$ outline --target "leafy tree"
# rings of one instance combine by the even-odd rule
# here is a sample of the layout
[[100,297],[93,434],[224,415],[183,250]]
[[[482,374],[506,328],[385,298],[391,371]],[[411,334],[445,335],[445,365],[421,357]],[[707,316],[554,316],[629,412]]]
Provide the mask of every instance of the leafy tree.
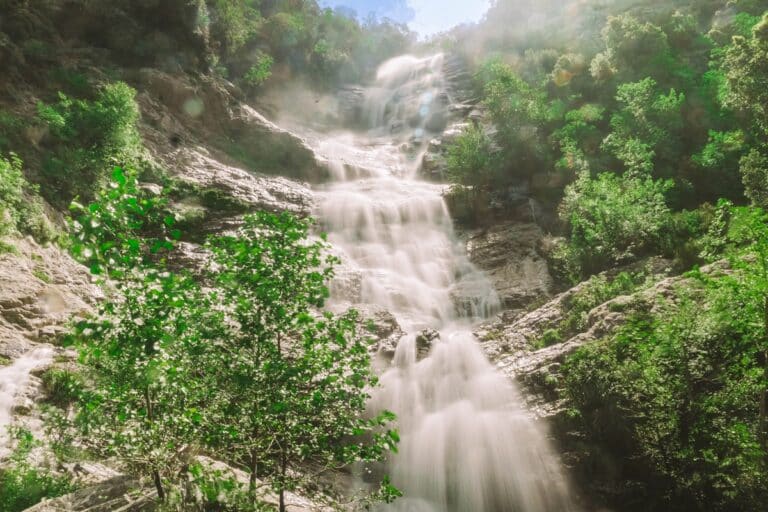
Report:
[[748,38],[737,36],[733,38],[733,43],[727,51],[723,67],[726,73],[727,87],[727,92],[724,97],[725,106],[746,113],[750,118],[764,134],[768,134],[768,12],[752,30],[752,37]]
[[[678,93],[673,89],[666,95],[658,91],[656,82],[649,77],[638,82],[622,84],[618,89],[616,99],[620,106],[611,118],[612,131],[604,141],[604,147],[610,151],[624,164],[626,171],[632,175],[647,175],[652,173],[659,162],[670,166],[674,164],[677,147],[671,142],[683,126],[681,108],[685,100],[684,92]],[[667,176],[673,173],[665,169]]]
[[768,208],[768,151],[761,151],[757,149],[753,149],[740,160],[740,170],[745,190],[745,194],[754,204],[763,208]]
[[560,216],[570,227],[569,250],[583,273],[587,275],[603,270],[607,265],[625,262],[645,253],[659,248],[662,236],[671,218],[671,213],[665,202],[665,195],[672,187],[671,181],[656,181],[649,177],[621,177],[611,173],[603,173],[594,178],[583,172],[576,182],[566,188],[565,196],[560,207]]
[[528,83],[518,76],[511,67],[497,60],[490,60],[481,71],[480,76],[484,83],[484,102],[490,118],[498,130],[496,140],[505,154],[505,160],[515,161],[514,172],[519,175],[530,175],[546,166],[548,151],[540,132],[542,127],[556,116],[553,105],[548,103],[545,91]]
[[495,150],[492,142],[482,127],[473,124],[466,128],[447,149],[447,177],[454,183],[480,190],[486,190],[490,187],[495,176],[496,166]]
[[135,99],[136,92],[125,83],[117,82],[103,86],[93,101],[70,98],[61,92],[56,103],[48,105],[43,103],[38,103],[38,115],[49,127],[51,134],[50,146],[51,154],[44,163],[44,171],[50,186],[45,188],[47,198],[56,204],[67,204],[75,195],[88,200],[109,177],[103,170],[118,166],[140,168],[143,156],[143,147],[137,127],[139,112]]
[[332,274],[333,257],[325,256],[325,242],[308,242],[310,223],[287,214],[276,215],[262,213],[246,217],[238,235],[214,238],[209,245],[213,255],[213,276],[221,291],[221,298],[235,324],[219,347],[218,358],[207,365],[216,369],[219,379],[215,413],[211,417],[212,438],[229,457],[248,469],[251,476],[251,491],[255,493],[257,477],[268,477],[280,497],[280,511],[285,511],[284,494],[303,483],[297,471],[300,465],[317,467],[321,470],[345,465],[355,461],[379,459],[397,443],[397,432],[384,428],[394,417],[388,412],[369,420],[363,418],[370,387],[377,383],[370,367],[368,342],[355,332],[356,314],[352,312],[339,317],[315,312],[329,295],[325,284]]
[[595,78],[604,80],[612,76],[614,72],[618,73],[618,77],[623,80],[635,80],[659,71],[660,60],[668,57],[670,49],[669,42],[665,33],[660,27],[649,22],[644,22],[629,14],[624,14],[609,17],[601,33],[602,38],[605,45],[605,51],[599,54],[590,66],[592,74]]
[[79,260],[89,265],[93,273],[111,277],[109,294],[93,318],[78,323],[74,338],[80,342],[82,360],[91,385],[82,394],[77,420],[85,446],[99,455],[118,458],[133,472],[151,477],[161,501],[167,497],[167,482],[173,480],[187,461],[189,446],[195,442],[200,423],[203,397],[198,392],[203,380],[194,378],[197,372],[196,358],[213,336],[209,331],[217,326],[215,310],[206,304],[197,284],[188,276],[174,274],[164,269],[158,254],[173,247],[168,238],[143,239],[144,229],[167,227],[172,222],[167,218],[157,226],[153,222],[162,216],[162,201],[144,197],[134,177],[116,169],[113,174],[114,181],[87,207],[75,207],[80,214],[73,226],[73,252]]
[[559,168],[579,172],[586,171],[594,167],[591,161],[597,158],[602,136],[599,126],[605,114],[605,108],[596,104],[584,104],[580,108],[569,111],[565,116],[565,124],[553,133],[553,138],[559,144],[562,157],[555,165]]

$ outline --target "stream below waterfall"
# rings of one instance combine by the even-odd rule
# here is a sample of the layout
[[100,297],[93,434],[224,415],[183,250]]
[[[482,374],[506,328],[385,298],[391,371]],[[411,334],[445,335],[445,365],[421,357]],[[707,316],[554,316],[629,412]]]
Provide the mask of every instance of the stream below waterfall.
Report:
[[[388,512],[546,512],[577,510],[562,467],[540,424],[522,407],[518,389],[487,361],[471,332],[472,325],[497,311],[499,301],[488,279],[470,263],[463,246],[454,233],[452,221],[442,196],[445,186],[417,179],[418,167],[429,139],[440,134],[429,129],[439,124],[440,116],[448,116],[451,99],[444,84],[442,55],[423,58],[405,55],[382,64],[375,84],[367,88],[364,115],[370,130],[364,134],[341,133],[329,136],[320,143],[320,150],[329,160],[334,180],[318,189],[317,217],[344,262],[332,298],[337,305],[369,304],[379,306],[394,314],[406,334],[399,342],[393,360],[384,362],[380,388],[375,391],[370,406],[372,410],[389,409],[397,414],[401,442],[398,453],[390,458],[386,470],[405,497],[381,508]],[[417,334],[424,329],[436,329],[441,335],[426,355],[417,348]]]

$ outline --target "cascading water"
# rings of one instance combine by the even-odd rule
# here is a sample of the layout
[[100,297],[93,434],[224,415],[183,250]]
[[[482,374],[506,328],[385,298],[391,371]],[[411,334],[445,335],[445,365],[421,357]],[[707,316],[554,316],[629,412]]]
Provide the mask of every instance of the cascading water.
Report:
[[[318,215],[346,266],[341,273],[357,286],[335,286],[334,298],[336,302],[375,304],[392,311],[407,334],[398,344],[393,362],[383,372],[380,385],[371,402],[371,409],[395,411],[402,441],[398,453],[389,462],[387,471],[406,496],[383,510],[401,512],[547,512],[575,510],[565,476],[541,429],[520,406],[519,391],[486,360],[471,333],[471,324],[493,312],[499,302],[488,280],[469,262],[454,233],[449,214],[441,195],[445,187],[417,180],[415,175],[430,132],[440,130],[451,102],[444,91],[441,54],[430,58],[400,57],[381,65],[376,85],[368,89],[366,115],[371,130],[365,136],[348,134],[329,137],[320,145],[331,163],[336,181],[320,190]],[[417,358],[416,332],[426,328],[438,329],[442,337],[425,358]]]

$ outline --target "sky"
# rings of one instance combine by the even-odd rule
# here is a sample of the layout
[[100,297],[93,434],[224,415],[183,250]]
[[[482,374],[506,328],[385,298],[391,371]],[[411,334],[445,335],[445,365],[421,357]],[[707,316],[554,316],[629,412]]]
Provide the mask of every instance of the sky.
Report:
[[490,0],[321,0],[320,5],[328,7],[344,7],[353,9],[362,19],[370,13],[375,13],[379,18],[388,17],[399,22],[406,23],[410,28],[424,37],[446,30],[463,23],[479,21],[490,6]]

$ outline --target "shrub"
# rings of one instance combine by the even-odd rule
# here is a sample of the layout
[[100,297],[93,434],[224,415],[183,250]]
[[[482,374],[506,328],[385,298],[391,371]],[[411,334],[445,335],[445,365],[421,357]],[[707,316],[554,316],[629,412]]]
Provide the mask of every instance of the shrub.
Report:
[[257,87],[263,84],[271,76],[272,72],[271,70],[274,63],[273,57],[262,52],[258,52],[254,63],[243,77],[245,82],[252,87]]
[[52,152],[44,164],[44,172],[51,186],[47,195],[51,201],[63,206],[76,196],[86,199],[92,198],[99,186],[104,184],[108,170],[116,166],[141,167],[143,152],[142,142],[137,127],[139,112],[135,99],[136,92],[125,83],[117,82],[103,86],[93,100],[73,99],[60,92],[57,102],[49,105],[38,103],[38,116],[50,128]]
[[28,430],[16,429],[11,432],[16,445],[4,468],[0,469],[0,512],[19,512],[32,506],[44,499],[58,497],[73,491],[74,487],[69,478],[56,475],[46,468],[34,467],[30,461],[30,454],[39,444]]
[[44,389],[47,396],[47,400],[53,404],[60,407],[65,407],[77,400],[81,393],[83,387],[82,380],[79,376],[71,371],[63,369],[51,369],[43,374],[42,379]]
[[665,195],[672,187],[671,181],[637,177],[623,177],[608,173],[603,173],[594,178],[583,172],[577,181],[567,188],[560,209],[561,218],[569,224],[570,232],[568,251],[583,275],[589,275],[604,269],[609,265],[628,262],[642,255],[659,250],[661,238],[671,219],[671,212],[665,202]]
[[463,186],[486,190],[491,185],[496,169],[496,164],[492,142],[485,132],[482,127],[471,125],[465,129],[447,149],[447,176],[452,182]]
[[23,174],[21,160],[13,153],[7,158],[0,157],[0,237],[13,233],[29,234],[42,242],[48,241],[54,238],[55,232],[53,227],[45,215],[42,202],[37,193],[37,187],[28,183]]

